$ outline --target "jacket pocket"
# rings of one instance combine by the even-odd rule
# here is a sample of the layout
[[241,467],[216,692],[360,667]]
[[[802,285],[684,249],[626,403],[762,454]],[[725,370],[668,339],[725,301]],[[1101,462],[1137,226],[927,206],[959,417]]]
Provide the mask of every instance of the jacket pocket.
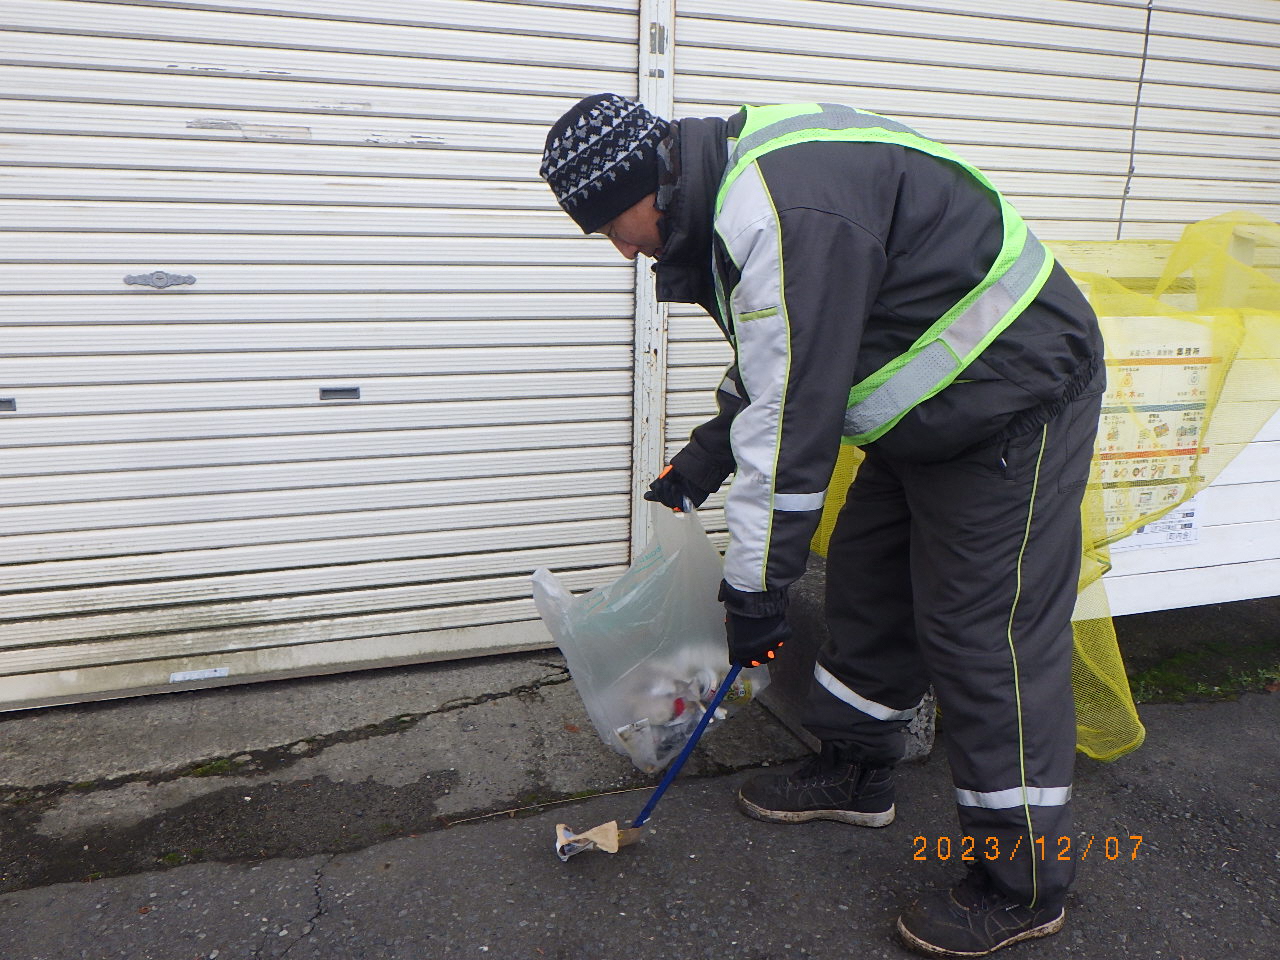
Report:
[[1064,421],[1065,430],[1061,439],[1064,455],[1062,464],[1057,473],[1058,490],[1064,493],[1082,494],[1090,476],[1096,435],[1098,429],[1102,397],[1102,392],[1096,392],[1075,399],[1060,420]]

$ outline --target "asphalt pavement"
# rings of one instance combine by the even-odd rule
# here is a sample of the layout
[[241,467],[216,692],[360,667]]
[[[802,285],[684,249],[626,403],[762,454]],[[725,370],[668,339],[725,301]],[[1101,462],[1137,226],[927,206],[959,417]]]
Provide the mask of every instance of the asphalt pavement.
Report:
[[[589,851],[563,864],[553,852],[557,822],[581,829],[637,814],[655,781],[600,744],[557,655],[534,654],[47,709],[0,717],[0,956],[9,960],[248,960],[433,960],[439,958],[618,960],[905,958],[891,931],[899,909],[922,890],[949,883],[961,873],[963,852],[942,753],[898,769],[898,820],[878,830],[829,823],[775,826],[743,818],[733,801],[742,779],[799,759],[807,752],[767,711],[753,705],[711,728],[685,772],[661,802],[641,842],[614,855]],[[1280,695],[1251,693],[1234,702],[1143,707],[1149,738],[1139,751],[1108,765],[1079,757],[1074,790],[1077,836],[1045,853],[1079,860],[1063,933],[1001,952],[1011,958],[1255,959],[1280,956]]]

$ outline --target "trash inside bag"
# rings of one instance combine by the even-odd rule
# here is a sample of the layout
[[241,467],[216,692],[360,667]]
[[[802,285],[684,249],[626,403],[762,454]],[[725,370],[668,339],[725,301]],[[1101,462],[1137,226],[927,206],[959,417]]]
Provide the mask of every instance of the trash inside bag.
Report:
[[[538,612],[565,656],[572,677],[592,721],[604,741],[646,773],[663,769],[684,747],[729,668],[724,629],[724,610],[717,598],[723,563],[694,512],[675,513],[657,503],[649,509],[655,538],[618,580],[575,597],[545,568],[533,574],[533,593]],[[767,667],[743,671],[723,702],[731,707],[747,701],[768,683]]]

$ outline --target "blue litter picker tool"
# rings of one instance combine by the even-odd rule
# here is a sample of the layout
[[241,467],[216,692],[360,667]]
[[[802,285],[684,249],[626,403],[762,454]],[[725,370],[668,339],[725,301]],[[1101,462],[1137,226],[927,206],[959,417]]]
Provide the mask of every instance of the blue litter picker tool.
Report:
[[740,665],[734,663],[723,680],[683,749],[673,762],[641,811],[629,827],[621,828],[615,820],[576,835],[564,824],[557,825],[556,853],[563,862],[575,854],[594,849],[614,854],[622,847],[636,842],[662,796],[671,784],[694,749],[727,693],[733,686],[741,669]]

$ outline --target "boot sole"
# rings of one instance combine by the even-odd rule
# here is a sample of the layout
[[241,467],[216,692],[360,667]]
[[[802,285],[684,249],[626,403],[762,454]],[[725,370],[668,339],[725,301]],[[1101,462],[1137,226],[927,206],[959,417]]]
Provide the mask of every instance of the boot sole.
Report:
[[833,821],[867,827],[883,827],[892,823],[895,817],[895,807],[891,806],[887,811],[870,813],[835,809],[804,811],[780,811],[763,808],[739,794],[738,803],[741,810],[749,816],[762,821],[776,823],[799,823],[820,820]]
[[919,952],[932,956],[963,958],[987,956],[995,951],[1018,942],[1049,936],[1060,931],[1065,922],[1065,909],[1057,917],[1046,923],[1013,936],[985,950],[975,952],[969,951],[955,951],[926,942],[910,932],[899,917],[897,923],[897,931],[905,945]]

